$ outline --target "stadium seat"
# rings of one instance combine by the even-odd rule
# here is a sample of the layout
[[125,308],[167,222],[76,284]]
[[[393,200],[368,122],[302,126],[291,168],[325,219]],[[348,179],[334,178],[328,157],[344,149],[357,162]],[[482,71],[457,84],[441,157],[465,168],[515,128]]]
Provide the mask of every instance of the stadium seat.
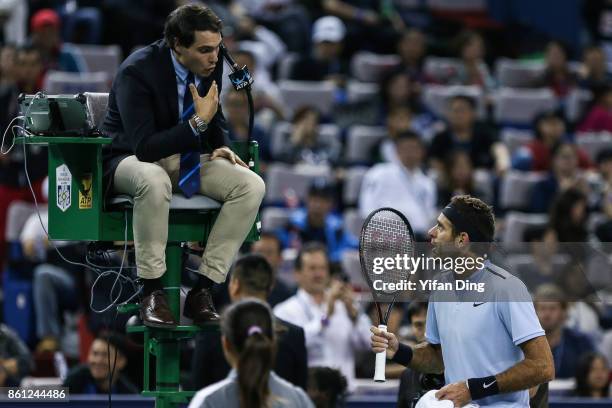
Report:
[[285,227],[289,221],[290,215],[291,210],[285,208],[271,207],[267,207],[262,210],[261,220],[262,218],[262,230],[267,231],[276,230]]
[[346,232],[358,238],[360,234],[365,218],[361,216],[359,210],[355,209],[348,209],[343,214],[344,220],[344,224]]
[[368,169],[367,167],[358,166],[349,168],[346,172],[343,191],[343,202],[345,206],[353,206],[357,205],[360,190],[363,179]]
[[475,169],[473,175],[473,179],[474,185],[478,187],[484,195],[482,198],[486,203],[492,203],[494,198],[493,183],[493,174],[489,171],[485,169]]
[[361,164],[373,162],[372,158],[375,146],[385,137],[387,136],[387,131],[384,127],[355,125],[349,128],[347,138],[345,153],[345,162],[352,164]]
[[526,61],[515,60],[506,58],[501,58],[496,61],[495,68],[495,74],[500,87],[521,88],[528,88],[532,86],[539,77],[543,74],[545,67],[542,62]]
[[341,266],[343,271],[349,278],[352,285],[357,289],[363,290],[365,291],[370,289],[362,274],[361,269],[359,254],[359,250],[348,250],[343,252],[341,260]]
[[385,74],[399,65],[400,61],[399,56],[394,54],[386,55],[377,54],[369,52],[358,52],[352,57],[351,64],[351,75],[360,81],[369,82],[378,82],[383,78]]
[[577,145],[585,151],[589,156],[593,160],[595,160],[599,152],[606,148],[610,148],[612,145],[612,134],[608,132],[600,132],[598,133],[581,133],[576,136],[576,141]]
[[71,44],[72,48],[84,61],[89,72],[104,72],[108,74],[109,78],[113,79],[122,60],[121,49],[118,45],[91,45]]
[[546,173],[532,172],[510,171],[505,174],[501,181],[500,192],[500,201],[501,207],[505,209],[522,210],[526,209],[528,205],[533,187],[540,181],[547,177]]
[[544,227],[548,222],[549,218],[547,214],[530,214],[512,211],[507,214],[505,218],[505,228],[503,234],[502,241],[505,243],[519,243],[523,242],[523,233],[530,227]]
[[109,93],[99,93],[85,92],[87,111],[89,116],[89,120],[94,128],[100,128],[105,116],[108,103]]
[[510,153],[513,154],[518,148],[527,144],[535,138],[532,132],[528,130],[522,130],[510,128],[505,128],[501,130],[501,138],[502,142],[506,145]]
[[327,168],[317,173],[312,167],[304,168],[295,167],[284,164],[274,163],[269,166],[266,172],[266,195],[264,201],[268,204],[284,204],[287,200],[298,199],[303,202],[311,184],[315,179],[320,178],[331,179],[331,174]]
[[[289,144],[289,139],[292,129],[292,124],[288,122],[280,122],[274,126],[271,141],[271,154],[274,159],[279,159]],[[341,143],[340,134],[340,130],[338,126],[334,124],[324,124],[319,126],[319,136],[321,140],[338,147]]]
[[378,84],[358,81],[349,80],[347,86],[347,94],[349,103],[365,101],[375,102],[378,96],[379,92],[379,88]]
[[43,86],[43,90],[48,94],[75,94],[83,92],[108,92],[110,89],[111,78],[107,73],[103,72],[77,73],[58,71],[49,71],[46,76]]
[[278,63],[278,67],[277,71],[279,80],[289,80],[290,78],[291,72],[295,63],[299,58],[299,53],[293,52],[289,52],[281,57]]
[[330,114],[333,107],[336,88],[335,84],[330,81],[322,81],[318,82],[312,81],[303,81],[281,80],[278,83],[285,108],[285,114],[289,116],[297,109],[304,106],[312,106],[317,108],[319,112],[326,115]]
[[591,92],[587,90],[581,89],[573,89],[569,94],[566,99],[565,113],[568,120],[573,123],[580,120],[593,96]]
[[424,65],[424,72],[430,77],[439,82],[444,83],[461,67],[462,63],[458,58],[450,58],[429,56],[425,58]]
[[478,115],[480,119],[484,119],[486,115],[486,110],[484,96],[480,87],[476,86],[468,86],[452,85],[448,86],[440,85],[425,85],[423,88],[423,101],[427,108],[434,114],[440,118],[444,118],[447,116],[449,100],[452,97],[458,95],[465,95],[474,98],[477,104]]
[[494,117],[497,122],[503,125],[529,125],[537,113],[547,110],[551,110],[557,107],[558,102],[551,90],[547,88],[531,89],[501,88],[495,95],[495,102]]

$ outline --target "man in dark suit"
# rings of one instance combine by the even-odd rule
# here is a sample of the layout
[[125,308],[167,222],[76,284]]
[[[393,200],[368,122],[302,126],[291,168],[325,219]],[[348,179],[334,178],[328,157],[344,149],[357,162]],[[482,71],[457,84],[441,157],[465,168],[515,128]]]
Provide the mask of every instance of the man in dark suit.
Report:
[[[307,374],[307,353],[303,329],[276,317],[275,321],[277,340],[277,351],[274,372],[286,380],[306,390]],[[248,254],[236,261],[232,271],[229,287],[229,294],[233,303],[245,298],[256,298],[265,302],[274,284],[274,274],[270,265],[262,255]],[[215,331],[198,332],[192,363],[193,388],[198,389],[224,379],[231,370],[224,357],[221,344],[220,333]]]
[[121,65],[115,78],[109,98],[108,110],[102,127],[104,132],[113,138],[113,143],[105,153],[104,164],[107,193],[128,194],[134,197],[133,225],[138,275],[144,282],[141,316],[145,325],[155,327],[174,327],[177,323],[169,309],[159,278],[166,272],[165,253],[168,231],[169,204],[173,192],[182,193],[188,198],[199,192],[224,203],[212,230],[199,268],[200,280],[187,296],[184,314],[198,325],[218,319],[209,291],[213,284],[225,281],[231,262],[252,226],[265,191],[263,180],[248,168],[224,143],[227,127],[219,102],[223,66],[219,53],[222,40],[220,19],[208,8],[193,3],[176,9],[167,18],[164,29],[164,38],[131,54]]

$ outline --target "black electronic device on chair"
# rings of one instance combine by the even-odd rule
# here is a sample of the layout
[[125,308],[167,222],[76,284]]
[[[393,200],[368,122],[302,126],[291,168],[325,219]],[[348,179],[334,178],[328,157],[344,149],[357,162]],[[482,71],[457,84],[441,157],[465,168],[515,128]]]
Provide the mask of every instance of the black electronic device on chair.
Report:
[[19,94],[18,101],[20,108],[20,113],[24,118],[24,130],[30,134],[38,136],[90,136],[93,131],[93,127],[87,113],[86,98],[84,94],[68,95],[48,95],[41,92],[33,95]]

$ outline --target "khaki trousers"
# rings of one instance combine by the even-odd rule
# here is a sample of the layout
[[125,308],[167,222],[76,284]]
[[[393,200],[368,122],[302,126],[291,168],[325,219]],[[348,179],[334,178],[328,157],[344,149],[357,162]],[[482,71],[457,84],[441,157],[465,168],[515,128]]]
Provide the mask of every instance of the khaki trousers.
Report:
[[[200,171],[201,183],[200,193],[223,203],[222,207],[209,236],[200,267],[199,272],[217,283],[224,282],[232,262],[253,224],[265,193],[265,186],[261,177],[254,172],[223,158],[210,160],[210,155],[201,155],[201,167]],[[133,222],[133,230],[138,276],[147,279],[160,278],[166,270],[165,251],[168,235],[169,208],[172,192],[180,192],[178,186],[180,154],[176,154],[154,163],[142,162],[133,155],[126,158],[119,163],[114,176],[114,192],[134,197]]]

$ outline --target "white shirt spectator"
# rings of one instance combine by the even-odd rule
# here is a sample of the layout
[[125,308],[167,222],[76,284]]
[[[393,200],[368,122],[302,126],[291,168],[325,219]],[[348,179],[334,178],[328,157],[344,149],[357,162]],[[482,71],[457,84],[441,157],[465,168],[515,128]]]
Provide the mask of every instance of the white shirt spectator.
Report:
[[434,181],[420,169],[410,170],[398,163],[384,163],[373,166],[366,174],[360,191],[359,204],[359,209],[362,216],[366,217],[373,210],[384,207],[390,207],[396,209],[406,216],[414,231],[423,234],[432,226],[436,216],[436,189]]
[[336,301],[334,308],[334,313],[325,320],[327,311],[327,302],[318,305],[311,296],[303,289],[299,289],[295,295],[274,307],[274,314],[278,317],[303,328],[305,333],[306,346],[308,353],[308,367],[325,366],[339,369],[347,379],[349,391],[354,389],[355,369],[355,351],[369,348],[370,334],[369,329],[371,325],[370,319],[363,313],[359,314],[355,323],[352,322],[344,305],[340,300]]

